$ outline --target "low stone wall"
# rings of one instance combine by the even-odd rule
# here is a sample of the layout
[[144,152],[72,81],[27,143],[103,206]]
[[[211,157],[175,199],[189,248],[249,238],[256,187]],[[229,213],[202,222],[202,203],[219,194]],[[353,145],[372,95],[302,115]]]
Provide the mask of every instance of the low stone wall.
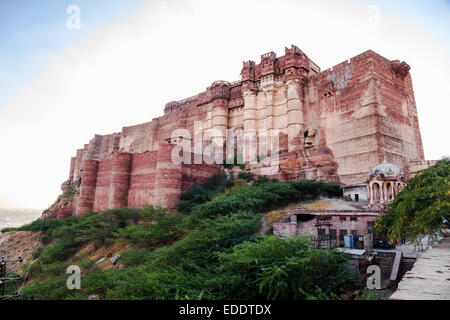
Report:
[[292,222],[286,223],[281,222],[277,223],[273,223],[273,234],[274,235],[281,238],[291,238],[296,236],[297,229],[296,228],[296,223],[290,223]]
[[381,270],[382,279],[390,279],[393,264],[395,259],[396,253],[396,251],[382,251],[376,250],[376,252],[375,263],[380,266]]

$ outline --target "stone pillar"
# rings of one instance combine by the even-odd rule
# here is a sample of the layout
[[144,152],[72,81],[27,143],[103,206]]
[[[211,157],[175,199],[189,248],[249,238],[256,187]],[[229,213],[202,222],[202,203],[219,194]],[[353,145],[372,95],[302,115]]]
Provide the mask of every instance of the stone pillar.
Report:
[[302,99],[299,93],[299,79],[291,79],[286,82],[287,86],[287,102],[288,124],[288,151],[291,152],[299,151],[302,147],[303,136],[304,122],[304,108]]
[[116,153],[113,157],[111,173],[111,178],[109,194],[108,205],[109,209],[125,207],[128,205],[128,193],[129,189],[130,173],[132,154],[128,153]]
[[80,172],[82,160],[83,154],[83,149],[77,149],[74,166],[73,177],[73,181],[76,182],[80,176]]
[[[212,142],[217,146],[221,146],[222,153],[223,152],[225,145],[226,138],[228,126],[228,106],[225,100],[215,100],[215,102],[212,113],[212,127],[220,133],[220,135],[214,135],[212,138]],[[225,158],[223,155],[223,159]]]
[[74,181],[73,180],[75,167],[76,157],[71,157],[70,169],[69,174],[69,180],[73,183]]
[[167,143],[160,143],[158,149],[154,193],[154,204],[174,210],[177,208],[179,200],[181,196],[182,180],[182,164],[175,164],[172,160],[171,155],[174,145]]
[[266,97],[265,111],[264,116],[265,114],[265,127],[261,129],[266,129],[267,131],[267,136],[266,143],[268,150],[271,150],[271,146],[274,129],[274,118],[273,113],[274,103],[273,105],[274,96],[276,92],[276,87],[274,83],[273,83],[263,88]]
[[[227,130],[228,126],[228,107],[225,103],[225,105],[221,104],[217,104],[216,106],[215,104],[212,113],[212,124],[213,128],[219,130],[224,138],[226,135]],[[220,100],[216,100],[217,102]]]
[[85,160],[83,170],[81,175],[81,179],[80,192],[77,202],[75,213],[76,216],[80,216],[92,211],[94,205],[96,184],[98,167],[98,161],[92,160]]
[[246,90],[243,92],[244,102],[243,115],[244,137],[244,141],[245,145],[244,152],[248,155],[245,155],[245,163],[248,164],[250,159],[256,159],[257,155],[257,141],[249,141],[246,139],[254,135],[256,136],[256,108],[257,110],[256,101],[256,92],[250,90]]
[[391,199],[388,200],[392,200],[395,199],[394,188],[394,183],[391,183]]

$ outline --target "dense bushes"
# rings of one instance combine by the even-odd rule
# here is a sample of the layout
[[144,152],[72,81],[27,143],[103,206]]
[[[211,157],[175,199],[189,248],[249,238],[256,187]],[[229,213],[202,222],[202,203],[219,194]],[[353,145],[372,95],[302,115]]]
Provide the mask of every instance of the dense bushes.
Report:
[[[304,180],[281,183],[277,179],[270,180],[264,176],[258,178],[255,182],[255,177],[252,173],[244,172],[240,172],[238,178],[241,181],[253,182],[245,189],[233,190],[232,187],[238,182],[229,177],[224,173],[214,175],[203,183],[194,185],[190,190],[183,195],[179,205],[180,212],[190,213],[194,207],[212,200],[210,206],[214,207],[219,203],[225,205],[224,210],[229,210],[228,205],[239,205],[233,210],[260,210],[268,204],[272,204],[272,207],[278,207],[292,201],[300,201],[322,195],[330,197],[337,197],[342,196],[342,190],[339,185],[333,184],[327,184],[321,181],[311,180]],[[232,189],[230,194],[222,194],[224,191]],[[248,200],[256,198],[256,204]],[[214,199],[220,194],[221,199]]]
[[[250,185],[246,182],[241,185],[221,174],[212,177],[203,184],[195,186],[183,196],[181,203],[184,212],[174,216],[159,208],[109,210],[63,221],[51,222],[45,231],[51,244],[42,251],[39,259],[30,269],[34,282],[24,290],[36,298],[45,299],[82,299],[91,294],[98,294],[104,299],[302,299],[313,297],[328,297],[338,293],[346,279],[343,269],[343,256],[337,252],[325,250],[314,250],[307,241],[300,239],[285,240],[272,237],[261,237],[257,235],[260,226],[261,212],[296,201],[313,198],[323,194],[335,196],[341,192],[340,188],[315,181],[300,181],[284,183],[260,177]],[[123,253],[120,262],[125,268],[119,269],[97,270],[91,261],[77,261],[75,253],[84,243],[93,242],[101,245],[113,241],[125,241],[136,248]],[[62,273],[67,262],[79,264],[83,274],[81,291],[68,291],[65,284],[66,277]],[[237,181],[252,180],[248,175]],[[25,227],[35,229],[35,224]]]
[[223,298],[232,297],[236,299],[303,299],[315,294],[317,287],[321,288],[322,292],[328,295],[337,293],[344,285],[347,279],[347,272],[343,263],[345,259],[342,253],[326,250],[319,250],[311,249],[310,243],[300,238],[285,240],[271,236],[262,238],[255,242],[247,242],[235,247],[231,253],[220,253],[220,270],[223,276],[221,278],[222,283],[221,290],[217,294],[222,295]]
[[126,239],[131,244],[137,247],[145,247],[163,245],[169,244],[182,235],[182,231],[178,227],[182,220],[182,216],[178,214],[177,215],[173,215],[164,210],[159,211],[153,210],[153,212],[145,217],[144,224],[132,224],[115,232],[113,235],[121,239]]
[[222,216],[215,219],[206,219],[200,222],[196,229],[190,232],[188,236],[182,240],[169,247],[155,252],[154,261],[153,263],[159,267],[168,267],[172,265],[177,265],[192,271],[205,267],[209,264],[216,262],[217,257],[216,254],[230,248],[235,245],[252,239],[259,228],[259,221],[260,215],[247,212],[239,212],[235,213],[231,213],[227,216]]
[[207,203],[195,206],[191,209],[192,213],[188,218],[190,225],[194,225],[204,218],[227,214],[238,210],[258,212],[265,211],[284,206],[292,202],[305,200],[318,197],[319,195],[338,196],[343,193],[339,186],[326,184],[320,181],[308,180],[293,181],[282,183],[277,181],[263,180],[265,182],[256,183],[238,188],[217,196]]
[[[41,252],[41,258],[44,263],[50,263],[56,261],[65,261],[70,257],[83,245],[89,242],[92,242],[98,245],[109,243],[114,233],[130,224],[136,224],[138,220],[144,219],[151,214],[154,208],[148,208],[143,210],[128,208],[112,210],[99,213],[90,213],[82,217],[72,217],[66,220],[62,220],[57,223],[52,220],[46,221],[47,226],[44,231],[53,240],[53,245],[46,248]],[[30,228],[35,229],[33,223]],[[27,229],[27,226],[22,229]]]
[[196,184],[185,193],[183,194],[181,199],[178,205],[179,211],[187,213],[191,211],[192,207],[206,202],[212,199],[213,196],[222,193],[225,189],[233,186],[233,179],[228,179],[227,175],[223,171],[222,173],[214,175],[200,184]]

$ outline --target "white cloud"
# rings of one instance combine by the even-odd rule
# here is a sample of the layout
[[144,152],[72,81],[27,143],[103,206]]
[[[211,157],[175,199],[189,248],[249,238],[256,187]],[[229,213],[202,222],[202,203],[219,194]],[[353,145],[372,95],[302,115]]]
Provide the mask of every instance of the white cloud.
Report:
[[30,85],[22,89],[0,114],[0,137],[3,151],[0,160],[0,195],[27,207],[45,207],[53,201],[59,192],[59,185],[67,178],[70,157],[97,133],[103,134],[120,131],[121,127],[148,121],[162,114],[165,103],[191,96],[203,90],[215,80],[222,79],[233,81],[239,79],[242,60],[258,60],[260,54],[273,50],[282,55],[285,46],[296,44],[324,69],[341,62],[368,49],[372,49],[390,59],[403,59],[411,65],[426,157],[435,159],[449,153],[448,145],[442,145],[449,109],[442,95],[450,86],[446,71],[450,70],[448,50],[424,30],[417,30],[412,22],[407,25],[400,23],[383,11],[351,1],[340,2],[330,1],[306,2],[281,0],[276,2],[264,0],[256,1],[228,1],[220,5],[216,2],[202,0],[169,4],[152,2],[121,20],[97,30],[78,44],[70,47],[62,54],[54,56],[43,74]]

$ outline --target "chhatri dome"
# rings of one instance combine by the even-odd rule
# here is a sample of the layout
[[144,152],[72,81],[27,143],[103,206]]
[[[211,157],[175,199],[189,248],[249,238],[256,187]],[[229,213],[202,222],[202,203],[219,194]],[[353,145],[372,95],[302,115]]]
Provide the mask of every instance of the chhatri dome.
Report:
[[396,165],[384,161],[384,162],[378,165],[369,173],[369,177],[367,181],[368,190],[369,194],[369,205],[383,205],[388,203],[393,200],[400,190],[405,184],[405,176],[402,170]]
[[402,170],[396,165],[383,161],[384,162],[380,164],[375,167],[369,174],[370,178],[377,175],[384,180],[403,180],[404,176],[404,174]]

